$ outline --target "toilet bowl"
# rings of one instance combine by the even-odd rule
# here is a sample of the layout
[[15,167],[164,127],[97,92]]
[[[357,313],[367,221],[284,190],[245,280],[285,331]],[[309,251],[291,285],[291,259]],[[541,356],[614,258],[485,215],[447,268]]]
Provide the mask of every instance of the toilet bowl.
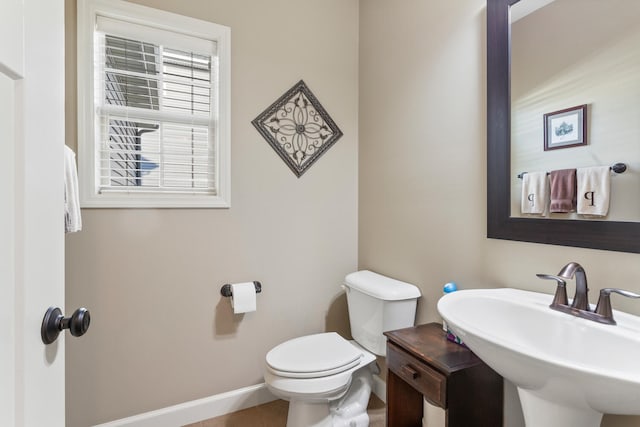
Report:
[[334,332],[315,334],[292,339],[273,348],[266,356],[265,383],[275,396],[289,401],[287,427],[368,427],[369,419],[366,410],[372,388],[373,374],[379,371],[375,362],[377,355],[386,355],[386,339],[382,332],[389,330],[412,326],[414,322],[417,299],[420,295],[419,289],[413,285],[383,276],[366,270],[346,275],[344,287],[346,292],[352,334],[355,340],[350,342]]
[[[289,409],[287,427],[325,427],[340,426],[365,427],[369,425],[366,409],[370,394],[372,381],[372,373],[377,372],[376,357],[353,341],[348,341],[336,333],[322,333],[293,339],[277,346],[267,354],[267,368],[265,374],[265,381],[268,387],[275,396],[289,401]],[[346,414],[349,419],[344,423],[339,422]],[[357,419],[362,420],[358,423],[349,423]]]

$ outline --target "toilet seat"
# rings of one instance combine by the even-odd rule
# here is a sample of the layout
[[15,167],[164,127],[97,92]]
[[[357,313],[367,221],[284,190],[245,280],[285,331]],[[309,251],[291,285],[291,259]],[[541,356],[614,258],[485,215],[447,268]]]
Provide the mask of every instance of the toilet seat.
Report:
[[337,374],[348,370],[358,365],[364,356],[363,352],[357,347],[334,332],[299,337],[285,342],[273,348],[266,356],[267,367],[270,372],[281,377],[292,378],[319,378]]

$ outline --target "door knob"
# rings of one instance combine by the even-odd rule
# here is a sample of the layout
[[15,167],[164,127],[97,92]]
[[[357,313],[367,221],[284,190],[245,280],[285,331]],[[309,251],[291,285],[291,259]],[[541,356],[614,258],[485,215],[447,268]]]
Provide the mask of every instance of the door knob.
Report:
[[90,323],[90,312],[85,308],[79,308],[69,317],[64,317],[60,308],[54,307],[50,307],[45,314],[42,324],[41,331],[42,341],[46,344],[51,344],[56,340],[61,331],[68,328],[72,335],[78,337],[84,335],[88,330]]

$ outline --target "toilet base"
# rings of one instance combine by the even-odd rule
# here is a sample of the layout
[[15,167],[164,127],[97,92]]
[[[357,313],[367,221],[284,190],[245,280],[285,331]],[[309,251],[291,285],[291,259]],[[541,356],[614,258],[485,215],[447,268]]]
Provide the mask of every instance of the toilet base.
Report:
[[286,427],[332,427],[332,421],[328,402],[306,402],[298,400],[291,400],[289,403],[289,407]]
[[343,397],[335,401],[329,402],[312,402],[295,399],[290,399],[287,421],[287,427],[369,427],[369,417],[367,413],[367,407],[372,388],[372,371],[376,370],[375,362],[354,372],[349,389]]
[[372,372],[378,371],[377,367],[374,363],[354,373],[350,388],[346,395],[337,401],[330,404],[330,411],[332,415],[332,427],[369,427],[369,417],[367,411],[368,403],[371,395],[373,379]]

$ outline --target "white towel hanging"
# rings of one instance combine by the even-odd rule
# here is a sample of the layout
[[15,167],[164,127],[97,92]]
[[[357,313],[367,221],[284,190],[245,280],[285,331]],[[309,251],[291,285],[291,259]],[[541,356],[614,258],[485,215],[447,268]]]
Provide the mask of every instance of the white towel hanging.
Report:
[[77,172],[75,158],[75,153],[69,147],[65,145],[64,164],[65,171],[64,172],[65,221],[65,233],[80,231],[82,227],[81,214],[79,201],[78,182]]
[[597,167],[577,168],[577,214],[602,217],[608,214],[610,202],[610,167],[606,166],[599,166]]
[[544,216],[547,204],[548,196],[548,181],[546,172],[528,172],[523,175],[522,189],[521,212],[524,214],[539,215]]

